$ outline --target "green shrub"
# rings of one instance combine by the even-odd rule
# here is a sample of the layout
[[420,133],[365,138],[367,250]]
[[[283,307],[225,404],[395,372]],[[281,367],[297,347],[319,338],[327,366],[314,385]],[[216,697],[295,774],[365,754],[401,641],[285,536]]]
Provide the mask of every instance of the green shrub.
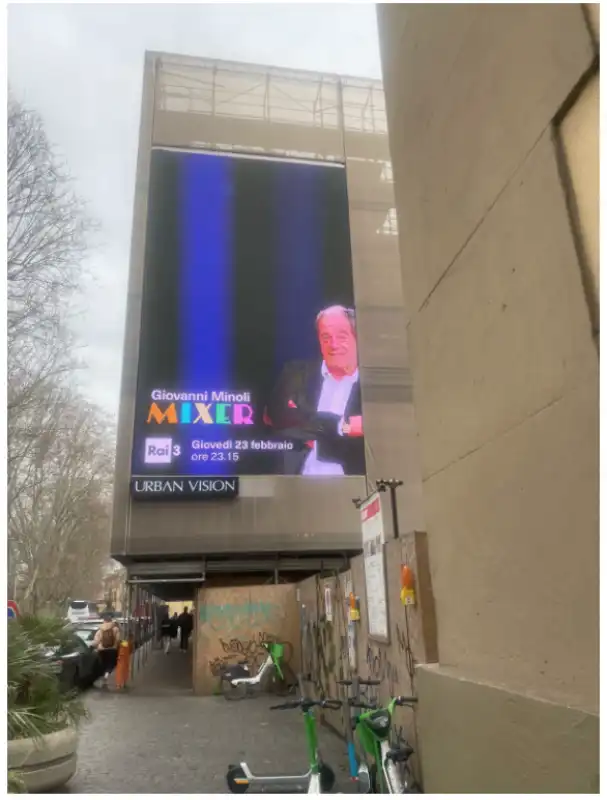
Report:
[[8,793],[12,794],[17,793],[27,793],[25,785],[21,777],[17,772],[13,770],[8,770]]
[[7,644],[8,653],[7,664],[7,715],[8,739],[35,738],[64,728],[70,724],[76,724],[86,714],[84,706],[75,692],[62,690],[59,679],[59,667],[48,654],[49,650],[66,642],[69,635],[62,620],[35,617],[20,617],[8,623]]

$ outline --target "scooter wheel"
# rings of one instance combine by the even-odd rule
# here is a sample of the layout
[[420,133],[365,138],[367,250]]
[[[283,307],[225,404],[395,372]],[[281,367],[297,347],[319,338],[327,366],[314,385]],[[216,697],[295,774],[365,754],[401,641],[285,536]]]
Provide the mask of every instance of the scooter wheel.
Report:
[[249,786],[245,773],[240,766],[229,767],[226,777],[229,790],[233,793],[244,793],[248,790]]
[[320,784],[322,793],[330,793],[335,783],[335,775],[333,770],[328,764],[322,763],[320,766]]
[[275,673],[270,679],[268,689],[270,692],[278,696],[285,697],[295,693],[298,686],[298,682],[296,677],[292,670],[287,664],[282,665],[283,677],[281,678]]
[[381,793],[378,778],[378,774],[376,764],[372,764],[369,770],[370,788],[370,793]]
[[403,782],[404,786],[403,793],[424,793],[419,783],[415,779],[408,766],[405,771]]
[[247,689],[246,684],[237,684],[235,687],[228,679],[223,679],[221,683],[221,690],[225,699],[230,701],[243,700],[247,695]]

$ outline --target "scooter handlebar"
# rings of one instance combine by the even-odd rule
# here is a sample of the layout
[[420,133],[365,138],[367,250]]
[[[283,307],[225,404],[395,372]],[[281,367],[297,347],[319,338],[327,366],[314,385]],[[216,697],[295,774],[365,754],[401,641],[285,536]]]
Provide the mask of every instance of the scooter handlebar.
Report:
[[342,702],[339,700],[328,699],[320,702],[319,705],[323,708],[337,710],[342,707]]
[[327,709],[331,709],[336,710],[342,707],[342,703],[340,700],[330,699],[321,700],[303,699],[299,699],[299,700],[288,702],[282,704],[271,706],[269,710],[285,710],[299,708],[309,708],[317,706]]
[[418,697],[399,696],[395,698],[396,705],[400,706],[409,705],[415,705],[418,701]]
[[366,703],[358,701],[352,700],[349,703],[350,706],[355,708],[367,710],[375,710],[378,708],[377,703]]
[[[377,686],[381,683],[379,680],[369,679],[365,680],[365,679],[358,678],[358,684],[362,686]],[[343,680],[338,680],[337,684],[345,686],[352,686],[354,681],[345,679]]]

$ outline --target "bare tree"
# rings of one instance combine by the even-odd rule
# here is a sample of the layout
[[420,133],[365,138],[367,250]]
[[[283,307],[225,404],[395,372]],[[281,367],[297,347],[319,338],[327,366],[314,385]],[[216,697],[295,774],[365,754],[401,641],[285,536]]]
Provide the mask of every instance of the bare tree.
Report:
[[17,484],[19,479],[13,468],[14,462],[20,460],[36,435],[48,394],[57,383],[57,379],[69,374],[74,369],[73,344],[66,324],[70,303],[80,285],[82,261],[92,223],[85,214],[83,203],[73,191],[69,177],[51,148],[39,115],[18,103],[9,93],[7,133],[7,286],[8,446],[9,483]]
[[107,538],[111,480],[111,452],[108,448],[106,426],[98,409],[83,400],[72,387],[76,364],[74,344],[67,320],[81,286],[83,259],[92,225],[82,202],[74,192],[68,174],[51,147],[38,113],[23,107],[9,93],[7,164],[7,229],[8,491],[9,579],[23,588],[22,598],[32,610],[48,604],[59,605],[85,585],[99,581],[108,546]]
[[7,150],[7,230],[8,332],[9,344],[26,340],[46,344],[49,336],[54,339],[63,322],[62,315],[71,296],[79,287],[82,257],[86,251],[88,232],[91,226],[82,202],[73,191],[69,177],[51,148],[40,117],[36,112],[25,108],[9,94]]
[[74,393],[66,392],[58,398],[44,435],[40,437],[28,461],[28,488],[12,499],[9,505],[9,533],[20,564],[21,601],[27,609],[33,612],[48,606],[59,608],[65,605],[68,598],[99,588],[102,569],[108,555],[113,448],[103,417],[97,408]]

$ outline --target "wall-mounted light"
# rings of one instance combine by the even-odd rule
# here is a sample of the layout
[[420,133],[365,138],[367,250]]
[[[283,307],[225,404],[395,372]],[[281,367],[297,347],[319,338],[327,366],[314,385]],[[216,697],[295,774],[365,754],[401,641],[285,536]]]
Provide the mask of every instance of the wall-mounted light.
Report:
[[401,566],[401,590],[400,597],[403,605],[415,605],[416,600],[415,591],[415,578],[412,570],[406,563]]

